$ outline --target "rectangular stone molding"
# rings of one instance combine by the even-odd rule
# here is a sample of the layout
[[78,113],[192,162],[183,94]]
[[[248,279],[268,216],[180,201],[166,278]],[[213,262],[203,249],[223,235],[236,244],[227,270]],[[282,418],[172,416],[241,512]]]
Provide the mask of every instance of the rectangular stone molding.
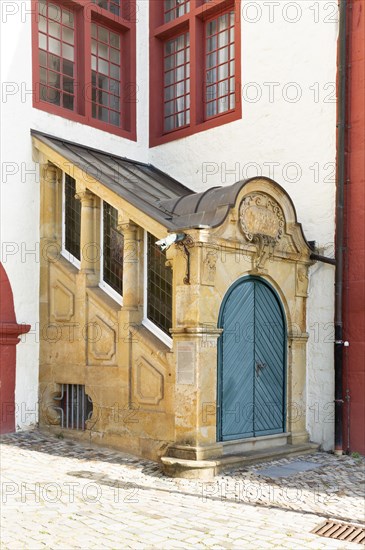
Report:
[[195,385],[196,379],[196,346],[195,342],[191,341],[181,341],[176,343],[176,372],[177,370],[176,383],[179,385]]

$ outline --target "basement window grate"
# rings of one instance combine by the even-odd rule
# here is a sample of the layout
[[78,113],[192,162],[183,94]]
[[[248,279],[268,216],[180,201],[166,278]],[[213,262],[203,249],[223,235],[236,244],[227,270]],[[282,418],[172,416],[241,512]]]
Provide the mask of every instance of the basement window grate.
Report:
[[312,533],[321,536],[338,540],[360,544],[365,544],[365,528],[360,525],[346,523],[330,520],[328,520],[324,523],[323,523],[318,527],[313,530]]
[[54,398],[60,405],[53,408],[60,414],[60,424],[62,428],[81,430],[86,430],[86,421],[91,418],[93,410],[93,406],[91,398],[85,393],[85,386],[77,384],[61,384],[61,391],[60,396]]

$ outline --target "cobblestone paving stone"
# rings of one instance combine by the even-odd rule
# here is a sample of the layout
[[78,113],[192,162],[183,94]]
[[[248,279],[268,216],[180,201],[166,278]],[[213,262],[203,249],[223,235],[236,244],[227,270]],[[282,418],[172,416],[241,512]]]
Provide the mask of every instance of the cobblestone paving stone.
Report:
[[[364,505],[365,459],[355,459],[347,456],[339,457],[326,453],[317,453],[248,467],[216,477],[212,483],[167,478],[161,472],[158,464],[109,449],[62,439],[35,431],[2,436],[0,455],[1,477],[1,516],[0,549],[77,548],[135,549],[212,548],[232,549],[239,548],[303,548],[360,549],[360,545],[316,536],[310,532],[327,518],[334,518],[360,523],[364,523],[365,509]],[[289,477],[272,479],[259,473],[271,466],[285,465],[298,460],[316,462],[319,468],[294,474]]]

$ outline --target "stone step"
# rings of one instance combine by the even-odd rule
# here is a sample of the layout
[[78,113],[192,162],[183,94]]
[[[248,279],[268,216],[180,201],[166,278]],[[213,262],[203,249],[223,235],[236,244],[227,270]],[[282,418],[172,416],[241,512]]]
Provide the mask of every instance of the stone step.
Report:
[[242,466],[264,462],[282,458],[308,454],[315,452],[319,446],[313,443],[305,443],[294,445],[285,445],[261,450],[225,455],[219,458],[202,460],[191,460],[165,456],[161,458],[164,473],[171,477],[179,477],[189,479],[195,479],[210,480],[220,473],[236,469]]

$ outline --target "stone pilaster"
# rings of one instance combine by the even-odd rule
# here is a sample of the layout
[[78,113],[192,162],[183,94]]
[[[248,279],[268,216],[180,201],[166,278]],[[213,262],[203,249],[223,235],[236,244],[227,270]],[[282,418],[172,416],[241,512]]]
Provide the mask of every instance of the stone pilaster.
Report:
[[120,381],[125,393],[125,401],[121,404],[124,408],[127,404],[132,407],[132,397],[131,393],[132,381],[133,357],[133,351],[135,347],[135,337],[133,327],[142,323],[142,312],[140,306],[141,299],[140,276],[142,265],[142,261],[143,251],[141,245],[141,239],[139,238],[140,228],[131,221],[120,216],[118,220],[118,230],[122,233],[124,238],[123,257],[123,305],[118,314],[118,365],[122,368]]
[[98,247],[95,241],[94,221],[95,197],[92,193],[87,190],[81,190],[76,193],[75,197],[81,201],[81,228],[80,247],[81,253],[80,264],[80,271],[83,273],[91,276],[95,274],[95,270],[98,257]]
[[289,439],[289,443],[294,444],[306,443],[309,439],[309,435],[306,429],[306,348],[308,337],[307,333],[299,334],[288,334],[289,347],[288,370],[288,381],[287,385],[288,389],[287,406],[287,431],[291,433]]
[[138,308],[139,300],[139,289],[138,285],[139,267],[139,242],[137,239],[138,226],[129,221],[118,224],[118,230],[123,234],[124,240],[123,271],[123,309],[133,311]]
[[[41,200],[40,211],[41,215],[40,226],[40,316],[41,323],[40,332],[42,338],[43,333],[42,328],[49,323],[49,302],[50,298],[49,277],[50,262],[54,262],[59,258],[61,247],[61,235],[58,235],[57,226],[57,219],[58,193],[57,184],[62,182],[59,178],[60,173],[55,166],[49,163],[45,163],[40,166],[41,186]],[[44,362],[44,346],[40,346],[40,363]]]
[[[178,458],[196,460],[222,454],[222,445],[216,442],[217,388],[217,340],[221,333],[215,323],[207,322],[207,312],[209,308],[209,296],[215,281],[215,261],[214,250],[208,245],[202,242],[202,235],[196,231],[191,233],[191,238],[194,244],[189,249],[189,258],[180,250],[168,253],[173,259],[174,267],[175,323],[172,333],[174,342],[175,370],[175,444],[169,448],[169,455]],[[188,260],[189,262],[190,285],[184,283]]]
[[169,455],[186,459],[197,460],[220,454],[222,445],[216,442],[216,424],[217,404],[216,397],[217,375],[217,340],[221,333],[220,329],[203,325],[173,329],[174,349],[176,360],[175,404],[176,442],[173,447],[169,449]]

